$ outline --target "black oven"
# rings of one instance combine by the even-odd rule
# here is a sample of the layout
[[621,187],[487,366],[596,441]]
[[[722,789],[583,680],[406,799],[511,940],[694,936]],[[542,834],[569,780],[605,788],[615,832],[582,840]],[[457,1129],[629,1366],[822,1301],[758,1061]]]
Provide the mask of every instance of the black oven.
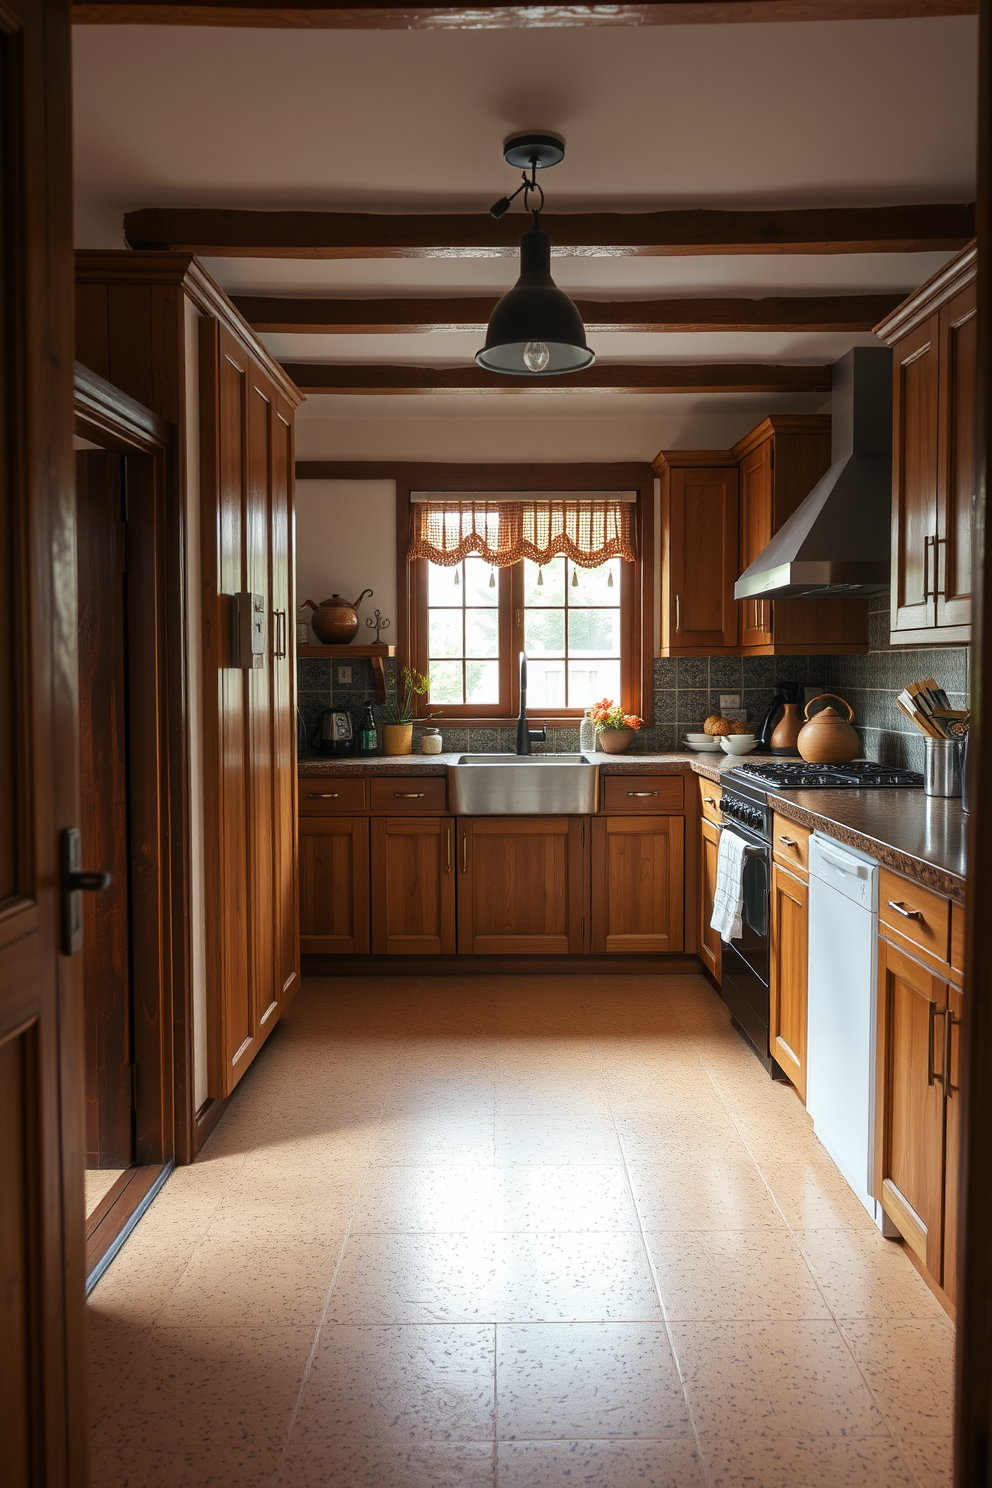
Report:
[[771,889],[771,812],[763,792],[724,784],[721,803],[724,832],[731,832],[744,839],[746,846],[743,874],[742,937],[723,943],[721,991],[735,1022],[772,1076],[784,1078],[784,1073],[771,1056],[769,1037],[770,1010],[769,989],[770,956],[769,949]]

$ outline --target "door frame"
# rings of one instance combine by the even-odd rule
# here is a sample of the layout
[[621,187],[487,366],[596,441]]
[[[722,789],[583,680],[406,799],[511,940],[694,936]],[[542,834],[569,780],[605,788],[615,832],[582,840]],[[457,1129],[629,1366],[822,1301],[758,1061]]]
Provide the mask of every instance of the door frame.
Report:
[[128,703],[129,730],[136,744],[129,761],[131,957],[135,1070],[135,1164],[124,1172],[86,1222],[88,1290],[94,1285],[171,1171],[192,1124],[191,948],[189,934],[188,751],[185,667],[174,664],[180,652],[170,639],[185,632],[183,539],[175,427],[77,362],[74,371],[74,432],[78,439],[100,450],[134,457],[128,470],[127,569],[130,588],[142,598],[128,607],[129,649],[139,655],[128,671],[140,678],[140,687],[131,686]]

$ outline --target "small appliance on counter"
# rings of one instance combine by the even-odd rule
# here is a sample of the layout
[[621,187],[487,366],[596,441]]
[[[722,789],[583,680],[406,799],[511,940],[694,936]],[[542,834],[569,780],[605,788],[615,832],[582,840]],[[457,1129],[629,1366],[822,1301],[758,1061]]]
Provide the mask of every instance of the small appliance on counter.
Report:
[[320,714],[312,742],[313,749],[321,755],[330,756],[341,756],[354,755],[356,751],[353,722],[349,711],[326,709]]

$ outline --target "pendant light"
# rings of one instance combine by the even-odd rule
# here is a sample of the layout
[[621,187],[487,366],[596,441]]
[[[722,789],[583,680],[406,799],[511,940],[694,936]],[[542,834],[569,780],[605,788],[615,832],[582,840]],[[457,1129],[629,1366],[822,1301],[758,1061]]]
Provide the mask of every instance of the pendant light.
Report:
[[477,364],[488,370],[516,376],[554,376],[591,366],[596,358],[586,343],[583,321],[573,301],[555,284],[551,274],[551,240],[540,228],[539,215],[544,206],[544,193],[536,178],[537,170],[558,164],[564,155],[564,142],[556,135],[528,134],[510,137],[504,144],[504,160],[512,166],[523,166],[523,183],[511,197],[504,197],[489,210],[497,221],[506,213],[515,197],[523,191],[525,209],[531,212],[533,227],[520,238],[520,274],[515,286],[500,299],[489,322],[485,346],[476,355]]

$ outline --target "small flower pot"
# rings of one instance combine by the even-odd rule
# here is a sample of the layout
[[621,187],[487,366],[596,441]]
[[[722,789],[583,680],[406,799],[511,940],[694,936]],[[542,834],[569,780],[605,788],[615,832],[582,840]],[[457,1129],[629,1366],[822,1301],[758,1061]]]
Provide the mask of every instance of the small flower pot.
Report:
[[598,734],[599,747],[606,753],[621,753],[628,749],[634,737],[635,730],[626,727],[619,729],[602,729]]
[[413,754],[413,726],[412,722],[404,724],[380,724],[381,753],[386,756],[397,756]]

